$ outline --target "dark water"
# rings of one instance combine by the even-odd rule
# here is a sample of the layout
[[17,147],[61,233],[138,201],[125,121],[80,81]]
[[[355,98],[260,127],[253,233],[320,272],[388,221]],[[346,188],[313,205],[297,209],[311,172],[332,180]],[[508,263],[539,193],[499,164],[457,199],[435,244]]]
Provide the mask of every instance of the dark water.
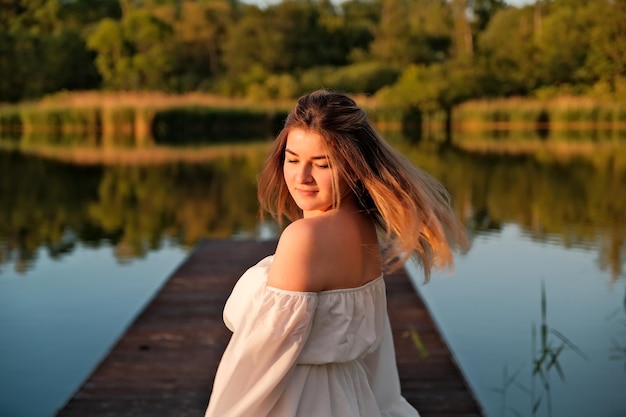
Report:
[[[592,152],[538,152],[532,155],[475,153],[449,147],[397,142],[396,146],[415,163],[443,181],[453,195],[457,212],[467,225],[472,242],[469,252],[458,256],[455,274],[436,276],[426,285],[420,285],[419,271],[413,270],[416,282],[488,416],[625,416],[626,412],[626,282],[624,270],[626,255],[626,146]],[[49,417],[72,393],[140,309],[199,238],[262,237],[265,229],[258,225],[255,177],[265,155],[262,151],[229,155],[193,162],[172,162],[156,164],[86,165],[65,163],[15,151],[0,151],[0,416]]]

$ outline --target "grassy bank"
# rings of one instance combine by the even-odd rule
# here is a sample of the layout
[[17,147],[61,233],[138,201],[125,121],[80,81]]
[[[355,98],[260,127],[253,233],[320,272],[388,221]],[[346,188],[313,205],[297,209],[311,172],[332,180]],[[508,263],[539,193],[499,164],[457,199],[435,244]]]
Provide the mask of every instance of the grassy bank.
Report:
[[[83,92],[79,93],[60,93],[39,101],[0,107],[0,136],[27,145],[141,146],[159,144],[171,145],[200,143],[207,144],[219,142],[226,138],[230,141],[256,139],[260,137],[272,137],[281,129],[288,112],[296,100],[272,101],[254,101],[247,99],[233,99],[203,94],[170,95],[163,93],[148,93]],[[366,109],[371,120],[381,129],[403,130],[412,131],[418,130],[431,119],[424,120],[418,113],[378,106],[371,97],[358,97],[357,101]]]
[[587,97],[560,97],[549,99],[513,98],[488,100],[475,100],[466,102],[456,107],[453,113],[453,125],[455,130],[461,131],[502,130],[571,130],[626,130],[626,103],[598,100]]
[[[226,140],[253,140],[273,137],[279,131],[294,100],[257,102],[245,99],[233,99],[203,94],[169,95],[164,93],[148,93],[83,92],[79,93],[60,93],[38,101],[9,106],[0,106],[0,137],[27,145],[56,145],[122,147],[165,145],[213,144]],[[469,101],[454,108],[452,124],[454,141],[459,140],[465,142],[479,140],[515,142],[540,140],[565,142],[618,140],[623,142],[626,129],[626,104],[579,97],[563,97],[543,100],[520,98]],[[444,112],[426,115],[414,110],[385,107],[370,97],[357,97],[357,101],[364,107],[373,123],[381,130],[401,132],[410,139],[446,141]]]
[[188,144],[196,141],[206,143],[218,142],[223,138],[255,139],[265,136],[273,136],[280,128],[289,108],[287,104],[274,102],[259,104],[243,100],[232,100],[214,96],[194,94],[182,95],[169,95],[162,93],[109,93],[87,92],[58,94],[39,101],[0,107],[0,135],[29,145],[42,144],[132,146],[154,144]]

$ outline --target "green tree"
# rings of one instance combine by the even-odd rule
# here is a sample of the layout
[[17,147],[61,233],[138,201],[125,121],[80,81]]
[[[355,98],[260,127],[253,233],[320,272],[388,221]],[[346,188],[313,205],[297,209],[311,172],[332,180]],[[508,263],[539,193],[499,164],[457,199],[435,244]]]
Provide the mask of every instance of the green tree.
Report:
[[392,86],[382,88],[377,94],[377,98],[381,99],[386,104],[395,107],[406,108],[413,107],[418,108],[422,111],[427,113],[437,111],[440,107],[438,101],[439,93],[441,89],[441,79],[436,83],[432,83],[432,67],[421,65],[412,64],[405,69],[396,83]]
[[85,42],[80,33],[69,28],[64,28],[43,39],[39,56],[42,60],[37,73],[43,80],[39,91],[33,91],[33,96],[63,90],[81,90],[99,87],[101,79],[93,63],[93,54],[88,50]]
[[23,74],[18,69],[18,41],[18,37],[10,33],[4,32],[0,32],[0,102],[4,101],[13,102],[17,101],[25,95],[23,90],[24,84]]
[[235,2],[224,0],[207,0],[203,1],[179,1],[173,4],[157,7],[153,13],[173,28],[175,46],[172,50],[173,69],[169,82],[173,89],[179,91],[186,91],[210,88],[218,77],[224,73],[224,67],[222,61],[223,49],[227,36],[229,28],[233,25],[236,14]]
[[331,51],[329,55],[332,54],[332,44],[327,46],[324,42],[330,40],[320,21],[320,11],[316,5],[309,1],[297,0],[284,0],[267,8],[267,16],[269,27],[278,34],[277,38],[282,55],[278,61],[272,63],[269,71],[287,72],[300,69],[305,69],[317,65],[325,65],[328,61],[327,51]]
[[474,35],[475,35],[485,30],[491,20],[496,13],[506,7],[506,4],[504,0],[468,0],[468,6],[471,11],[472,21],[472,28]]
[[59,18],[63,23],[63,27],[74,29],[81,32],[81,34],[86,35],[92,25],[98,22],[105,17],[109,17],[118,20],[121,16],[120,2],[117,0],[73,0],[69,1],[63,1],[59,10]]
[[451,3],[454,25],[453,42],[453,47],[454,51],[453,55],[455,59],[466,60],[471,60],[473,56],[474,42],[473,35],[468,17],[468,0],[452,0]]
[[528,7],[523,9],[507,8],[495,14],[484,32],[480,34],[477,45],[477,53],[475,59],[481,95],[492,96],[526,94],[536,88],[540,83],[540,51],[535,42],[534,14],[533,9]]
[[[76,20],[69,19],[74,6],[81,1],[69,2],[61,2],[57,0],[18,0],[10,2],[3,2],[0,7],[0,100],[15,101],[26,98],[32,98],[63,89],[85,89],[97,87],[101,81],[93,64],[93,56],[87,49],[83,36],[90,21],[86,20],[79,24]],[[96,20],[104,14],[111,12],[109,7],[96,7],[96,12],[85,16]],[[100,1],[102,5],[108,2]]]
[[603,18],[601,23],[592,28],[590,32],[590,48],[585,65],[591,73],[598,77],[600,80],[607,83],[611,92],[616,92],[618,81],[626,76],[626,0],[615,0],[611,2],[604,0],[599,0],[598,3],[603,8],[602,12]]
[[396,65],[400,68],[412,63],[425,64],[444,61],[449,56],[452,43],[452,32],[453,28],[452,11],[449,4],[443,0],[411,0],[407,1],[395,0],[383,0],[382,5],[381,16],[375,31],[375,37],[370,46],[371,53],[375,60]]
[[380,17],[380,2],[368,0],[347,0],[339,4],[340,10],[339,15],[341,19],[340,26],[344,35],[344,41],[346,45],[346,59],[353,63],[358,62],[369,61],[370,57],[368,51],[369,45],[372,41],[375,28]]
[[244,93],[248,86],[265,82],[270,75],[297,74],[316,66],[338,66],[346,63],[350,48],[346,41],[349,37],[343,30],[340,24],[341,20],[336,9],[331,3],[322,1],[317,3],[306,0],[287,0],[270,6],[263,10],[255,6],[247,6],[240,20],[235,23],[224,46],[224,61],[233,90]]
[[450,49],[453,44],[453,26],[454,28],[453,10],[448,2],[444,0],[414,0],[409,3],[409,21],[413,38],[420,46],[420,50],[413,58],[413,63],[429,63],[442,62],[450,57]]
[[389,105],[406,109],[415,109],[424,115],[430,116],[437,112],[442,111],[446,114],[446,127],[450,128],[453,106],[471,97],[474,93],[473,73],[466,68],[448,62],[441,64],[433,64],[429,66],[411,64],[406,68],[396,83],[391,86],[383,88],[376,95],[379,99]]
[[256,6],[248,5],[244,9],[241,16],[229,31],[224,45],[223,60],[227,73],[226,77],[228,86],[227,93],[241,93],[245,91],[246,78],[255,81],[263,81],[275,62],[279,61],[281,56],[280,34],[269,30],[265,16],[265,12]]
[[122,86],[122,82],[119,78],[120,67],[127,66],[128,54],[120,24],[115,19],[107,18],[99,22],[95,30],[88,39],[88,46],[92,49],[96,51],[97,55],[95,62],[99,72],[103,79],[105,85],[113,88]]
[[114,89],[123,89],[140,90],[165,88],[167,84],[167,78],[173,65],[171,60],[172,30],[170,26],[155,17],[147,11],[140,9],[128,11],[119,22],[109,19],[102,20],[88,39],[88,46],[97,52],[96,65],[103,78],[106,87]]
[[541,78],[543,84],[552,84],[556,85],[584,83],[589,81],[590,75],[583,69],[591,46],[591,38],[589,34],[595,27],[606,24],[604,14],[608,11],[607,7],[600,7],[600,3],[609,4],[602,0],[556,0],[549,4],[548,11],[541,21],[541,31],[537,39],[537,43],[540,53],[539,67],[542,71]]
[[370,51],[373,57],[378,60],[400,66],[407,65],[413,61],[410,55],[411,47],[410,25],[408,18],[408,11],[405,3],[400,0],[382,0],[382,6],[380,20],[375,32],[375,37],[373,41],[370,45]]

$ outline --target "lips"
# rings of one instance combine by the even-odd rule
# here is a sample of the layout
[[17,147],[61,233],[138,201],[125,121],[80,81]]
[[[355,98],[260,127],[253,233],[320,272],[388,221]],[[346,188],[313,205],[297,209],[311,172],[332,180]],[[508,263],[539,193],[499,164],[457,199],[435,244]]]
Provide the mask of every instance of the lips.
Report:
[[307,189],[296,188],[297,193],[302,196],[308,197],[309,196],[314,196],[319,191],[315,190],[311,190]]

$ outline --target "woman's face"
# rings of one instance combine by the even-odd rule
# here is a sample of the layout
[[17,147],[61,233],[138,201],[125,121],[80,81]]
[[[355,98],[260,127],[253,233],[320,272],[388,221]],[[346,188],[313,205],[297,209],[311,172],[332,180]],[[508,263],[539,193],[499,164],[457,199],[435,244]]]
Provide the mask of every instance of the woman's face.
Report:
[[[311,217],[325,212],[333,207],[333,174],[328,157],[328,151],[321,136],[315,132],[298,128],[293,128],[289,132],[287,137],[283,170],[285,182],[293,199],[303,212],[304,217]],[[343,181],[340,181],[340,188],[344,188]]]

